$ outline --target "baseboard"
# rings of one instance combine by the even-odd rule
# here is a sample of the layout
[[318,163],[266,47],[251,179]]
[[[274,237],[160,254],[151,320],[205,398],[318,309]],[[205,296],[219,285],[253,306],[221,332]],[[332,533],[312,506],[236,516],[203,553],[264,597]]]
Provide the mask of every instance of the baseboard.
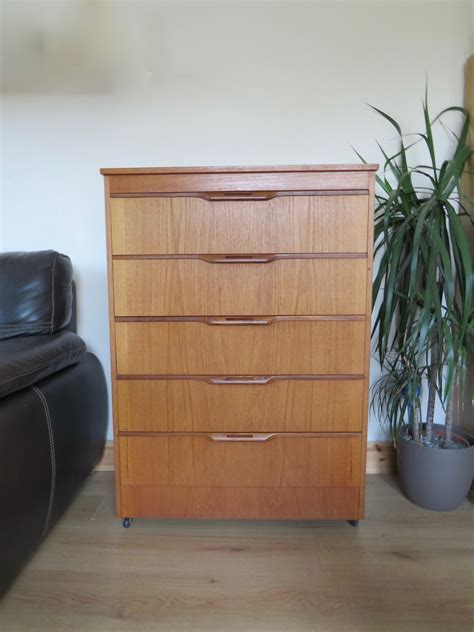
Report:
[[[369,474],[394,473],[396,468],[396,458],[395,451],[392,444],[384,442],[368,442],[367,454],[366,471]],[[114,471],[114,464],[113,441],[107,441],[103,457],[95,469],[98,471]]]
[[95,469],[97,471],[114,471],[115,467],[114,466],[114,448],[113,441],[111,440],[106,442],[104,452],[102,458],[97,465]]
[[369,440],[367,448],[366,473],[371,474],[394,473],[396,472],[396,453],[392,443],[384,442],[370,442]]

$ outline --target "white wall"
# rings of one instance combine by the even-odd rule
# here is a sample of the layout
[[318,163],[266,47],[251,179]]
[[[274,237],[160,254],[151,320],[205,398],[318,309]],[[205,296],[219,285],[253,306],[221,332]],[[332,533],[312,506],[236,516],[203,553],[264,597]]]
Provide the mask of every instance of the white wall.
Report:
[[[3,2],[2,214],[2,250],[55,248],[72,256],[78,285],[79,332],[91,348],[109,368],[103,193],[99,167],[187,165],[357,162],[349,144],[355,145],[372,162],[380,160],[374,137],[385,141],[394,135],[365,105],[367,101],[394,114],[412,132],[421,126],[420,103],[428,76],[432,111],[462,102],[463,64],[470,52],[472,20],[470,1],[281,2],[119,2],[83,1],[35,2]],[[383,437],[377,420],[371,418],[369,438]],[[442,147],[447,148],[447,137],[441,137]]]

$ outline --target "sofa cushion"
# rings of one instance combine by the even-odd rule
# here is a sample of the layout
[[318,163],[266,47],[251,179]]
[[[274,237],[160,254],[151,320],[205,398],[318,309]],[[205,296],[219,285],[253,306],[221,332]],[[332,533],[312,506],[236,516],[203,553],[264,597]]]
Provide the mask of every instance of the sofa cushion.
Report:
[[28,336],[38,334],[52,334],[67,326],[71,318],[72,308],[72,265],[69,257],[52,250],[32,252],[8,252],[0,254],[0,340],[17,336]]
[[50,375],[66,367],[79,361],[86,353],[86,346],[84,342],[78,335],[68,331],[62,331],[52,335],[41,335],[34,337],[19,337],[1,341],[0,346],[0,397],[32,385],[40,379]]

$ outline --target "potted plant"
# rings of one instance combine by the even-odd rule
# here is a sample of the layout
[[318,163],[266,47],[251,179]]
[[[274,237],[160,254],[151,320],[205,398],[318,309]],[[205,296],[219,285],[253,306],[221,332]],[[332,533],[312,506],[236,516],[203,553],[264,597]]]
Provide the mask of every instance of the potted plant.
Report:
[[[382,374],[372,387],[372,406],[387,420],[397,449],[400,484],[406,496],[419,505],[430,509],[451,510],[457,507],[467,495],[472,481],[474,464],[474,446],[453,428],[453,402],[459,388],[464,389],[468,362],[473,353],[474,329],[473,304],[473,270],[469,246],[459,217],[465,213],[472,218],[473,203],[460,193],[461,174],[473,152],[467,143],[469,114],[461,107],[449,107],[431,121],[426,98],[423,103],[424,131],[406,138],[396,120],[374,107],[395,129],[400,142],[398,151],[393,155],[381,148],[385,161],[382,175],[377,177],[375,220],[375,255],[379,261],[373,287],[374,323],[372,334]],[[436,154],[433,127],[442,124],[454,140],[452,157],[439,165]],[[449,112],[462,118],[460,133],[456,136],[442,121]],[[436,405],[441,405],[445,414],[445,426],[434,424]],[[427,159],[412,165],[408,158],[424,149]]]

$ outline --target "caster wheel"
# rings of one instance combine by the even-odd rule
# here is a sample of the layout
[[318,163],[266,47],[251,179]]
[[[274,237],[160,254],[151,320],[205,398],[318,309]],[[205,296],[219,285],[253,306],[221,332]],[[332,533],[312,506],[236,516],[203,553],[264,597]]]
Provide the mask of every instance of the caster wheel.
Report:
[[124,528],[128,528],[131,526],[133,519],[134,518],[125,517],[122,523]]
[[359,521],[357,520],[348,520],[348,522],[351,526],[356,527],[358,526]]

